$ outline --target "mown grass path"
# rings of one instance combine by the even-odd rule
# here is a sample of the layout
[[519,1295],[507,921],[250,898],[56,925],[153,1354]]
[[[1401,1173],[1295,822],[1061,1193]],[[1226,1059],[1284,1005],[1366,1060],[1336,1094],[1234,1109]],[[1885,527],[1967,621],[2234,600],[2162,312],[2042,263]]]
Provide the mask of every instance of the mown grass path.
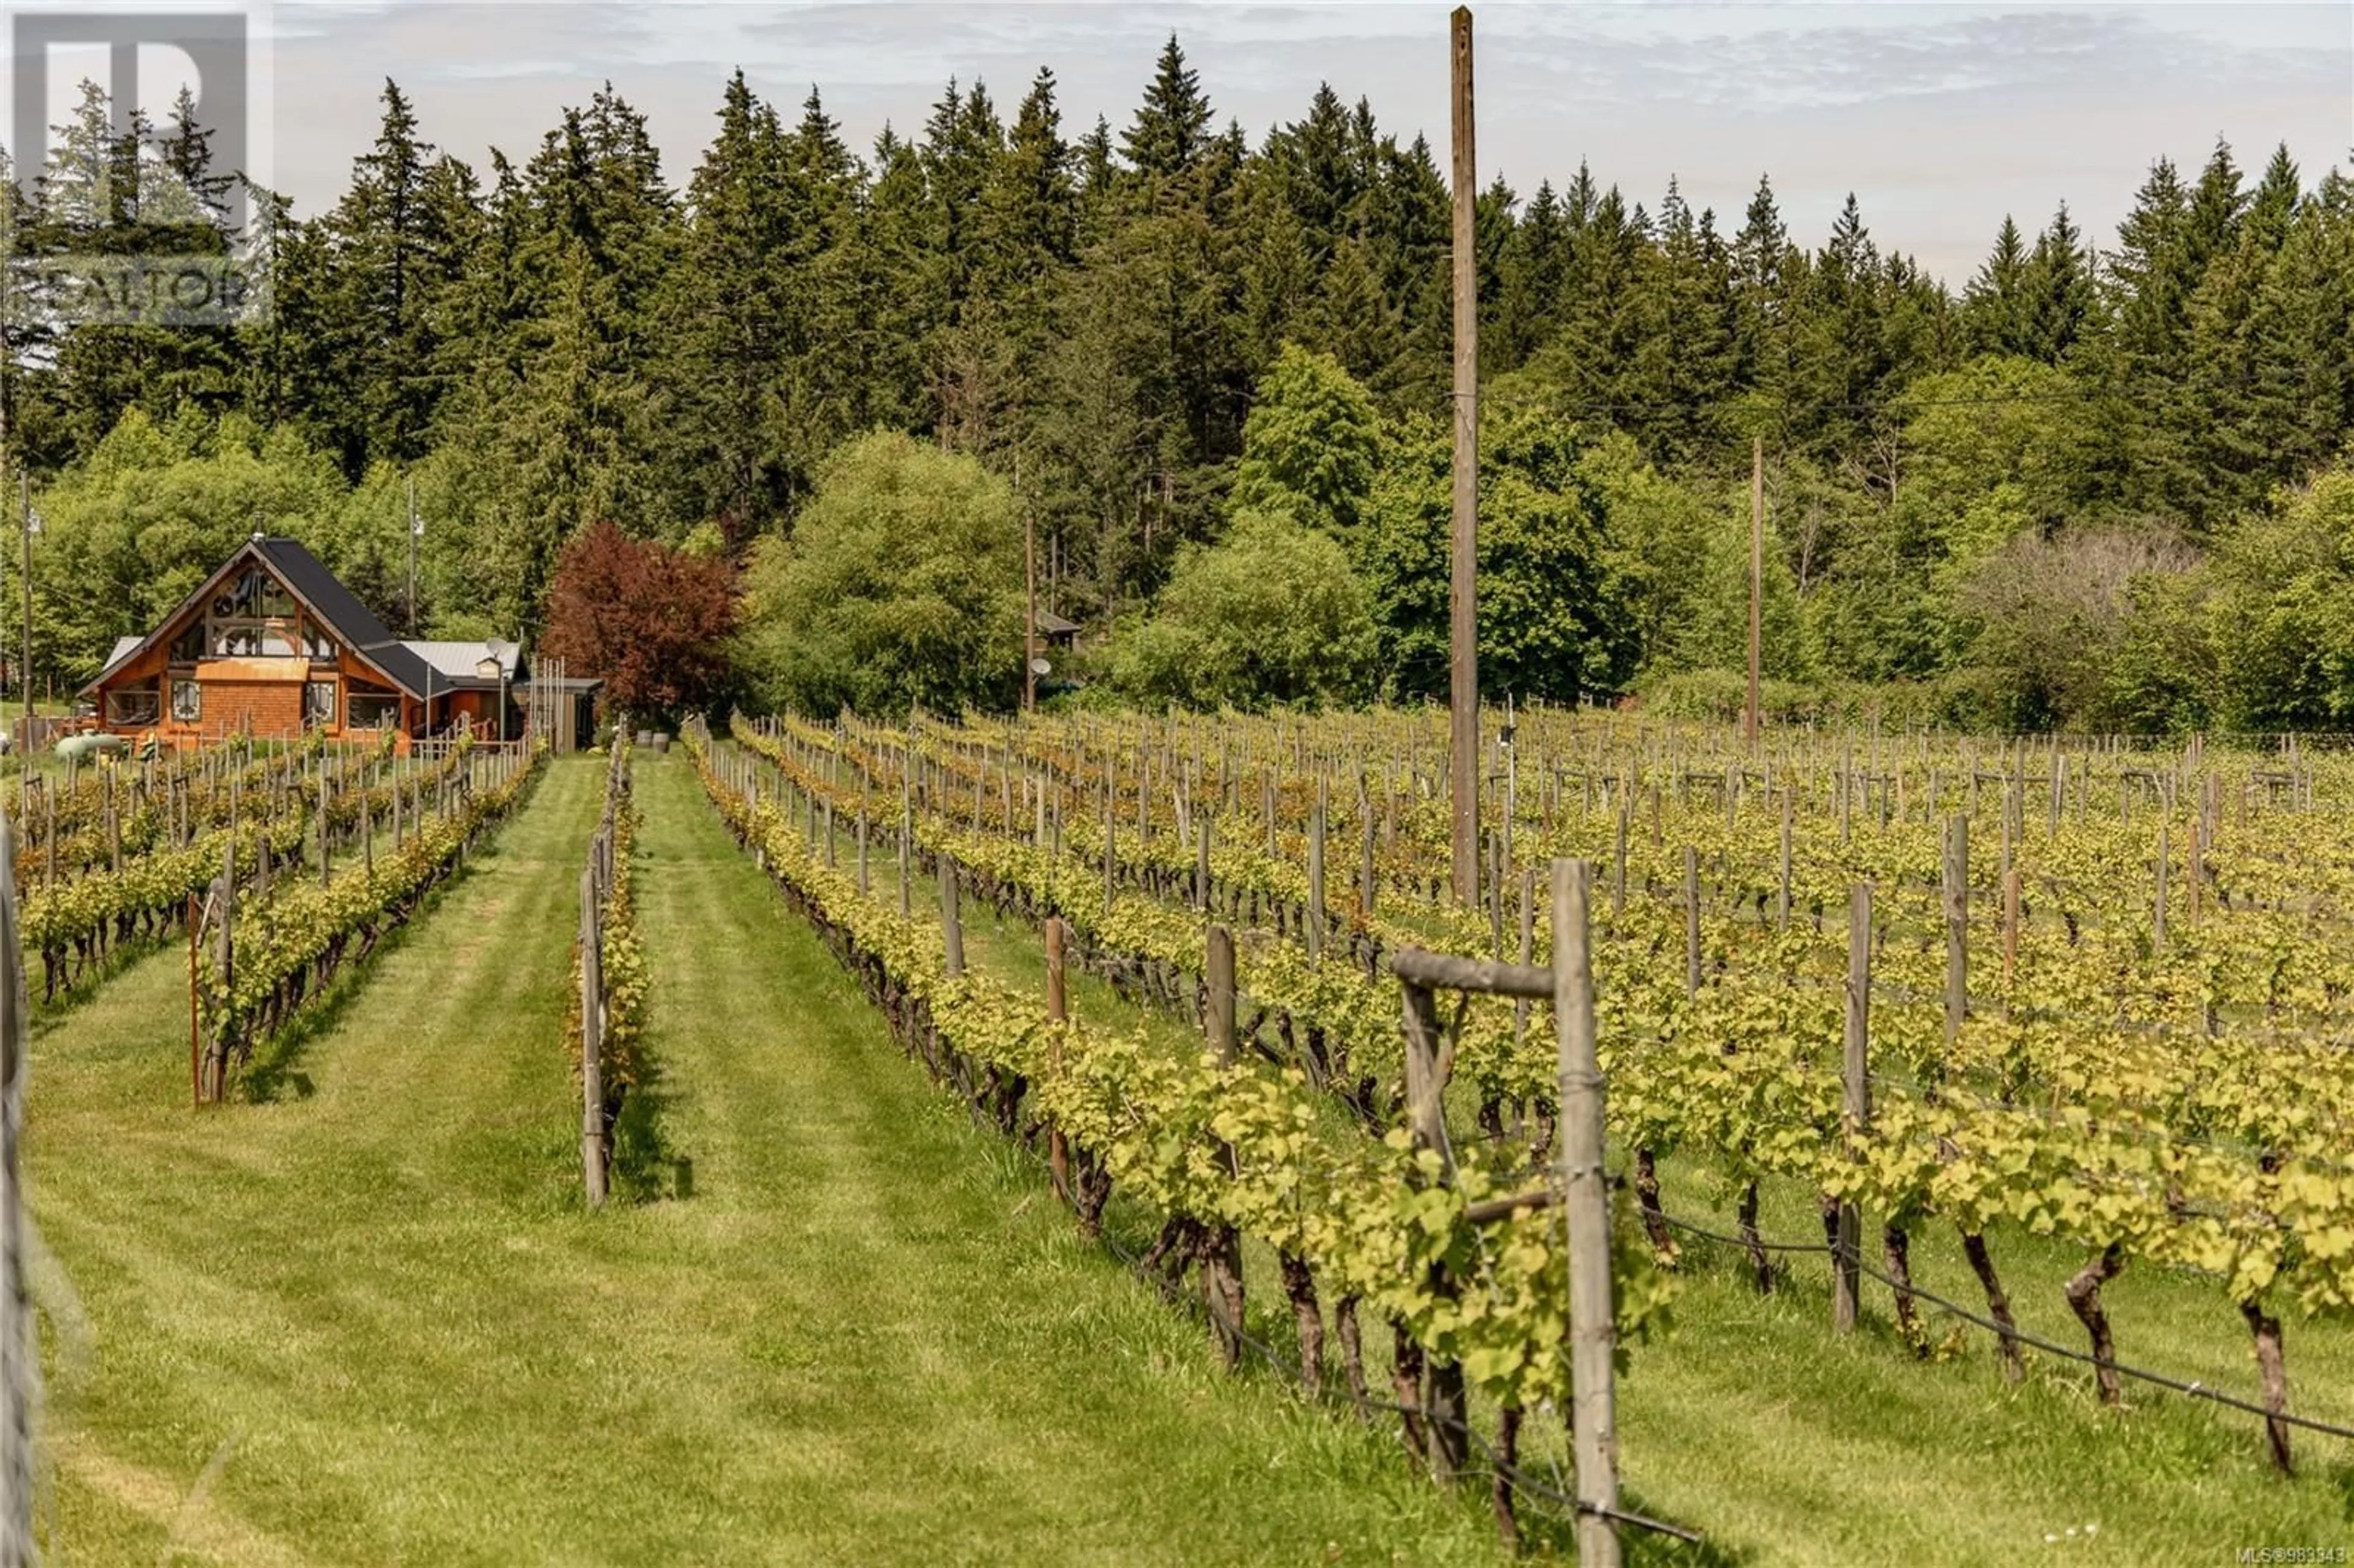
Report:
[[1201,1334],[1075,1238],[1024,1162],[928,1086],[839,969],[725,835],[684,760],[645,758],[640,775],[641,925],[654,977],[649,1026],[659,1148],[639,1150],[630,1182],[645,1199],[589,1216],[577,1207],[577,1093],[559,1044],[578,874],[601,776],[591,761],[556,767],[529,807],[279,1070],[276,1098],[195,1116],[186,1107],[185,955],[150,958],[37,1039],[30,1118],[35,1211],[61,1272],[46,1426],[56,1462],[44,1518],[54,1561],[89,1563],[1481,1563],[1498,1560],[1481,1509],[1440,1499],[1395,1461],[1393,1438],[1295,1405],[1264,1379],[1229,1380],[1212,1368]]

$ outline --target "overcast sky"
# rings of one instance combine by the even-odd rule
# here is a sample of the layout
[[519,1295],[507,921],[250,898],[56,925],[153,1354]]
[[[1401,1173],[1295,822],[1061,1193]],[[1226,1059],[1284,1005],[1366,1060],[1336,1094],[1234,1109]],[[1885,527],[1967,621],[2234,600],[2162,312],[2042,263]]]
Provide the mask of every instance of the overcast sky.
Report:
[[[1959,285],[2008,212],[2032,232],[2062,198],[2104,244],[2155,156],[2197,166],[2221,134],[2253,172],[2285,140],[2311,181],[2354,146],[2354,5],[1861,5],[1489,4],[1477,5],[1479,168],[1526,193],[1589,160],[1597,177],[1655,207],[1670,177],[1732,229],[1761,172],[1770,174],[1795,235],[1817,244],[1850,188],[1876,238]],[[1054,68],[1070,135],[1102,113],[1124,125],[1169,32],[1177,33],[1220,117],[1239,119],[1255,143],[1273,123],[1299,118],[1320,80],[1370,102],[1384,130],[1426,133],[1445,166],[1447,6],[1436,4],[1084,5],[742,4],[302,4],[278,0],[274,179],[308,213],[333,200],[374,132],[381,79],[391,74],[415,100],[426,136],[479,166],[491,144],[525,157],[559,113],[607,79],[648,115],[673,184],[684,184],[709,134],[726,74],[740,64],[758,92],[794,110],[813,84],[860,147],[885,124],[917,131],[948,78],[981,79],[1008,112],[1040,64]]]

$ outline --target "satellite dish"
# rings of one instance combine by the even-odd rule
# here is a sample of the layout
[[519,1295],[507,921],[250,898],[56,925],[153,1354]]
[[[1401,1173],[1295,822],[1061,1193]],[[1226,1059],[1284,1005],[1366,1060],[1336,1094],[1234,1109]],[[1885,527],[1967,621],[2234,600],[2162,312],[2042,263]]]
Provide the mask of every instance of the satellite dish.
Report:
[[1032,659],[1029,665],[1030,672],[1034,675],[1043,677],[1051,673],[1051,665],[1044,657]]

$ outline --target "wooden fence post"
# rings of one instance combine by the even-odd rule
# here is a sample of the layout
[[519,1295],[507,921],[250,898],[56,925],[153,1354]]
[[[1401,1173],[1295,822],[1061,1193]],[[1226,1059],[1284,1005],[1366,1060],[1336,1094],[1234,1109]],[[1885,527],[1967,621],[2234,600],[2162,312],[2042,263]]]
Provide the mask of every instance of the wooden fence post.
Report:
[[583,868],[580,887],[581,1007],[582,1151],[586,1201],[591,1208],[601,1206],[606,1200],[608,1163],[601,1066],[603,1012],[601,976],[601,910],[593,863]]
[[1787,790],[1783,794],[1779,830],[1779,889],[1776,906],[1776,927],[1778,930],[1787,930],[1791,904],[1793,800]]
[[1195,827],[1196,862],[1193,894],[1195,909],[1207,914],[1211,906],[1211,849],[1212,818],[1206,814],[1201,816]]
[[[1443,1162],[1442,1180],[1451,1181],[1455,1173],[1446,1131],[1439,1051],[1441,1030],[1435,992],[1427,986],[1404,980],[1405,1084],[1408,1128],[1415,1148],[1437,1150]],[[1451,1484],[1467,1462],[1469,1446],[1463,1380],[1460,1364],[1430,1358],[1423,1365],[1417,1411],[1405,1419],[1409,1447],[1420,1437],[1434,1479]],[[1397,1373],[1402,1403],[1417,1399],[1403,1369]],[[1433,1266],[1432,1285],[1446,1287],[1443,1269]]]
[[[1846,985],[1843,1070],[1846,1139],[1850,1159],[1858,1153],[1858,1139],[1869,1121],[1869,1086],[1867,1079],[1872,894],[1870,884],[1857,884],[1850,895],[1849,972]],[[1853,1202],[1841,1202],[1838,1208],[1834,1265],[1833,1323],[1836,1332],[1850,1332],[1856,1325],[1860,1287],[1860,1213]]]
[[0,1566],[24,1568],[37,1560],[34,1530],[35,1456],[32,1424],[38,1351],[28,1288],[20,1149],[29,1062],[28,1037],[29,991],[24,968],[16,875],[19,843],[16,825],[0,814]]
[[2020,873],[2014,868],[2007,868],[2003,873],[2003,985],[2007,1000],[2013,987],[2020,922],[2021,887]]
[[[238,884],[236,834],[234,829],[225,835],[217,965],[223,995],[234,995],[234,922]],[[206,1098],[217,1102],[224,1096],[227,1062],[230,1045],[230,1022],[224,1014],[217,1041],[213,1047],[212,1066],[207,1074]],[[268,853],[267,831],[257,836],[257,870],[266,865]]]
[[1605,1084],[1598,1065],[1589,943],[1588,869],[1582,860],[1555,860],[1552,871],[1553,967],[1558,1054],[1561,1153],[1568,1265],[1573,1438],[1577,1503],[1577,1560],[1584,1568],[1617,1568],[1622,1557],[1614,1513],[1618,1505],[1617,1442],[1615,1423],[1615,1323],[1611,1280],[1609,1195],[1605,1165]]
[[[1204,1287],[1215,1345],[1227,1372],[1239,1366],[1246,1302],[1239,1235],[1233,1224],[1210,1224],[1204,1246]],[[1225,925],[1213,924],[1207,929],[1204,968],[1205,991],[1204,1024],[1208,1043],[1223,1066],[1232,1066],[1237,1053],[1235,958],[1233,932]],[[1223,1160],[1232,1169],[1235,1158],[1231,1147],[1222,1147]],[[1209,822],[1205,817],[1200,824],[1205,843]]]
[[2158,829],[2154,881],[2154,920],[2153,934],[2155,944],[2162,949],[2167,944],[2168,888],[2170,857],[2168,821],[2161,816]]
[[1631,795],[1622,795],[1615,832],[1615,865],[1612,888],[1612,918],[1615,925],[1623,917],[1627,883],[1628,848],[1631,807]]
[[[1534,928],[1534,868],[1524,866],[1520,877],[1518,919],[1518,962],[1524,967],[1532,966]],[[1529,998],[1523,997],[1515,1001],[1515,1043],[1524,1038],[1530,1010]]]
[[945,971],[949,978],[960,977],[964,969],[964,948],[960,917],[959,876],[955,863],[947,854],[938,856],[938,877],[945,944]]
[[1968,868],[1968,818],[1957,815],[1949,821],[1945,847],[1943,874],[1946,933],[1946,963],[1945,1009],[1945,1039],[1949,1047],[1957,1038],[1966,1019],[1967,1001]]
[[1320,960],[1326,925],[1326,869],[1325,865],[1328,793],[1327,781],[1320,771],[1316,786],[1316,797],[1310,822],[1308,874],[1309,893],[1305,924],[1306,939],[1310,960]]
[[[1046,1016],[1052,1025],[1067,1022],[1066,935],[1065,924],[1059,916],[1049,916],[1044,923],[1044,944],[1046,969]],[[1076,1202],[1071,1185],[1067,1137],[1058,1124],[1050,1124],[1047,1136],[1051,1182],[1057,1197],[1066,1202]],[[1050,1073],[1060,1070],[1060,1042],[1058,1034],[1050,1049]]]
[[1702,984],[1702,940],[1696,848],[1688,844],[1682,851],[1683,894],[1686,959],[1686,985],[1688,996],[1697,995]]

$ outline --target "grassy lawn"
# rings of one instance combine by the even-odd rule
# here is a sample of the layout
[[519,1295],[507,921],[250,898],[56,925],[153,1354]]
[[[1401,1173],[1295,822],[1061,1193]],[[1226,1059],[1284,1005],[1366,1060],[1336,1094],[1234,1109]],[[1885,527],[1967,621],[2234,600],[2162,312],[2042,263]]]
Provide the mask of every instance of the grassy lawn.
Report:
[[186,1107],[185,957],[163,951],[39,1028],[28,1117],[35,1212],[48,1247],[49,1478],[41,1512],[52,1561],[87,1563],[1491,1563],[1500,1559],[1478,1499],[1443,1499],[1406,1471],[1389,1436],[1298,1406],[1265,1378],[1218,1374],[1201,1334],[1075,1237],[1023,1158],[978,1130],[895,1051],[874,1012],[725,836],[682,758],[642,763],[639,900],[654,985],[648,1045],[656,1068],[624,1185],[642,1198],[593,1216],[578,1208],[577,1096],[558,1043],[578,875],[601,775],[593,760],[559,764],[493,847],[267,1075],[273,1097],[196,1116]]

